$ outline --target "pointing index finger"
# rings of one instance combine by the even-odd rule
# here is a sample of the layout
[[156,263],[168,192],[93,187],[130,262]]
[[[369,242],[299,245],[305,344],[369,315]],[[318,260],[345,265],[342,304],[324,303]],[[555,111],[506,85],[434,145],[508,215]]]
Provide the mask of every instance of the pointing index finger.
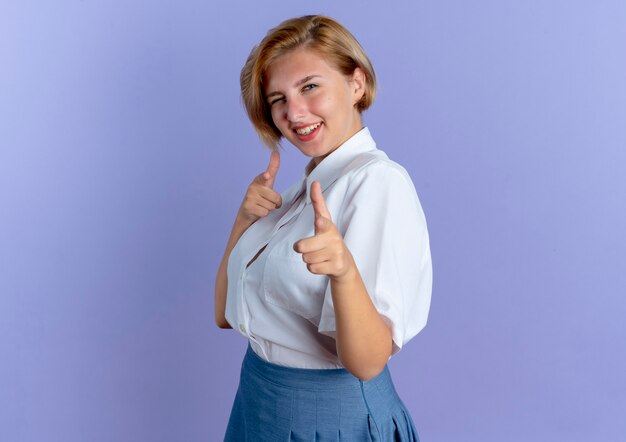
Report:
[[323,217],[328,219],[328,220],[332,221],[331,215],[327,207],[324,199],[319,181],[315,180],[311,185],[310,195],[313,207],[315,214]]
[[269,162],[268,166],[264,175],[267,179],[272,181],[272,185],[280,166],[280,155],[278,150],[274,149],[271,153]]

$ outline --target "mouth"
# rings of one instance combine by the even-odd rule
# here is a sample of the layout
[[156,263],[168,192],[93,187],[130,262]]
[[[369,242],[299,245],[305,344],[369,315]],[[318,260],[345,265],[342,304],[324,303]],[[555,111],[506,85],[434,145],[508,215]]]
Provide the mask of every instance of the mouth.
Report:
[[294,128],[293,131],[296,135],[299,140],[304,141],[308,141],[312,139],[316,136],[319,131],[320,127],[322,126],[322,122],[320,122],[307,126],[303,126],[298,128]]

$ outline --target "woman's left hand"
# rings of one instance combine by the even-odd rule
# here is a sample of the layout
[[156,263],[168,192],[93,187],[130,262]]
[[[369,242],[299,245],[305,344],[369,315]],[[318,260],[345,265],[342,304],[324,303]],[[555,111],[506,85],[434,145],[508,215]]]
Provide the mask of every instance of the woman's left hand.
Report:
[[310,195],[315,215],[314,225],[315,231],[314,236],[299,240],[294,245],[294,250],[302,254],[302,258],[311,273],[316,274],[326,275],[338,282],[349,279],[353,277],[356,266],[352,255],[345,244],[341,235],[334,224],[330,213],[324,200],[319,181],[314,181],[311,185]]

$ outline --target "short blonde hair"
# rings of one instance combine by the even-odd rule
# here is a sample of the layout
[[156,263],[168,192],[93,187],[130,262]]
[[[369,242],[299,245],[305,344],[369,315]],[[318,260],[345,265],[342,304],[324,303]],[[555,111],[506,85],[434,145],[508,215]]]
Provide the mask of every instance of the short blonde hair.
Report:
[[270,30],[260,43],[253,48],[241,72],[240,79],[242,99],[248,115],[262,142],[272,149],[276,148],[282,136],[278,128],[274,125],[265,95],[264,87],[265,75],[270,65],[279,57],[299,47],[305,47],[316,51],[341,73],[347,77],[352,75],[357,67],[365,73],[365,92],[362,98],[355,106],[360,113],[369,108],[374,100],[376,92],[376,79],[372,64],[359,43],[347,29],[330,17],[318,15],[309,15],[283,21],[276,27]]

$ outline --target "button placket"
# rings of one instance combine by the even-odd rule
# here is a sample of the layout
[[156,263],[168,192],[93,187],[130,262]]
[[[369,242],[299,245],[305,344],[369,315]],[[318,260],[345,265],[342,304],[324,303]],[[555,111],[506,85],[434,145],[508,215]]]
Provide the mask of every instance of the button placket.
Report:
[[[276,225],[271,234],[271,238],[273,238],[277,231],[281,228],[290,223],[301,213],[303,209],[306,204],[306,198],[302,197],[297,207],[292,211],[288,211],[279,221]],[[298,198],[299,198],[303,195],[299,195]]]
[[[302,211],[306,205],[306,193],[303,187],[295,199],[301,199],[295,207],[293,206],[282,216],[270,233],[269,238],[264,240],[259,246],[254,248],[256,251],[247,256],[245,262],[254,265],[250,261],[258,254],[270,252],[271,242],[274,237],[280,228],[292,222]],[[253,336],[249,334],[250,315],[247,297],[244,294],[240,299],[241,314],[239,316],[239,320],[238,329],[243,335],[256,342]],[[248,269],[248,265],[244,265],[240,275],[241,293],[245,294],[245,280]],[[263,249],[269,249],[260,253],[258,252]],[[261,347],[264,354],[266,350]]]

